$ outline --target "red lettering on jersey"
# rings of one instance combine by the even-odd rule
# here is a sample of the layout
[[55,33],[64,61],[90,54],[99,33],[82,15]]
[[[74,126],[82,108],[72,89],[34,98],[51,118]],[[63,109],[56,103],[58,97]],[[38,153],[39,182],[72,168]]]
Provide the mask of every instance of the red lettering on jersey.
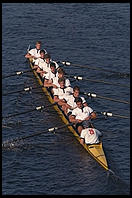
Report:
[[94,134],[94,130],[93,129],[89,129],[90,134],[93,135]]

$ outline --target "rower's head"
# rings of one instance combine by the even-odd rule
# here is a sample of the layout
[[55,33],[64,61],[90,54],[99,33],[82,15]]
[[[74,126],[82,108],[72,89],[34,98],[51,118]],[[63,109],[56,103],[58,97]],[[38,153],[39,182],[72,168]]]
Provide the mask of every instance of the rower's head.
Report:
[[64,68],[59,68],[58,71],[58,78],[60,78],[64,77],[65,73],[63,69]]
[[41,41],[37,41],[35,47],[36,45],[36,49],[39,50],[40,50],[41,46]]
[[52,73],[55,73],[56,69],[56,67],[55,63],[51,62],[50,64],[50,68]]
[[43,60],[45,56],[45,51],[44,50],[40,50],[40,56]]
[[77,86],[76,85],[73,89],[73,95],[75,98],[79,97],[80,92],[80,88]]
[[45,62],[49,64],[50,62],[51,56],[49,54],[45,54]]
[[60,86],[60,88],[64,88],[65,86],[65,78],[59,78],[58,82]]
[[81,98],[79,97],[75,99],[75,101],[77,105],[77,107],[81,109],[83,106],[83,102]]

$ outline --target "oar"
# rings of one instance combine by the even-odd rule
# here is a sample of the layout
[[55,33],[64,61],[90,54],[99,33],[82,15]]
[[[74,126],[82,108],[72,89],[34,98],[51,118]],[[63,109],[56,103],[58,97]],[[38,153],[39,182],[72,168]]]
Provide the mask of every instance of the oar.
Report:
[[6,75],[8,76],[3,76],[2,79],[3,79],[14,76],[23,74],[24,73],[32,72],[32,71],[36,69],[31,69],[33,70],[29,69],[31,70],[21,71],[15,72],[14,74]]
[[85,68],[93,70],[97,70],[107,72],[114,73],[118,75],[123,76],[129,77],[131,75],[128,73],[123,73],[114,71],[101,68],[90,66],[92,67],[85,65],[87,66],[85,66],[78,64],[74,64],[70,62],[66,61],[57,61],[57,63],[60,63],[64,65],[68,66],[72,65],[71,66],[81,67],[79,68]]
[[64,128],[68,126],[72,126],[72,124],[67,124],[69,125],[64,125],[57,127],[50,128],[45,130],[45,131],[36,132],[30,135],[19,137],[21,138],[16,138],[9,141],[4,141],[2,144],[2,148],[4,148],[11,147],[9,148],[15,147],[15,142],[18,142],[22,140],[28,139],[32,137],[40,135],[47,132],[55,132],[57,130]]
[[120,100],[116,99],[103,96],[99,95],[95,94],[97,93],[92,93],[80,92],[80,94],[87,95],[89,97],[94,98],[98,98],[108,100],[117,102],[121,103],[130,104],[130,102],[122,100]]
[[13,117],[24,114],[38,110],[36,111],[41,110],[43,109],[57,104],[58,103],[54,103],[46,106],[38,106],[33,109],[31,109],[27,111],[19,113],[8,115],[1,118],[3,119]]
[[29,52],[30,48],[30,44],[27,49],[27,52]]
[[[30,91],[34,89],[38,89],[38,87],[26,87],[21,90],[11,92],[5,93],[2,95],[5,96],[11,94],[23,92],[25,91],[26,92]],[[39,85],[42,87],[43,87],[43,85]]]
[[123,87],[129,87],[131,86],[121,84],[119,83],[115,83],[107,82],[102,80],[98,80],[87,78],[85,78],[81,76],[74,76],[68,75],[69,78],[73,78],[77,80],[84,80],[93,82],[98,83],[102,83],[112,85]]
[[106,117],[115,117],[119,118],[130,119],[130,117],[122,115],[114,114],[112,112],[108,112],[104,111],[105,112],[96,112],[97,114],[101,114],[105,116]]

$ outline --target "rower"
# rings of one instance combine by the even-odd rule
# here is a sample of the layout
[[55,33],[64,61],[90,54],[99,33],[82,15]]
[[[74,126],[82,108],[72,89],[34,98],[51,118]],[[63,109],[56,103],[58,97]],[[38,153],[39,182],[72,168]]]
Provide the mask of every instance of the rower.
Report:
[[44,81],[44,78],[47,72],[48,73],[50,70],[50,55],[49,54],[45,54],[43,59],[40,64],[39,64],[36,72],[39,73],[43,81]]
[[53,83],[53,78],[55,78],[57,74],[57,72],[56,68],[55,63],[51,62],[50,64],[50,68],[49,73],[48,71],[46,75],[45,73],[44,86],[44,87],[48,87],[49,89],[49,86],[52,90],[52,88],[56,88],[58,87],[54,84]]
[[89,144],[97,144],[101,141],[99,141],[99,137],[102,136],[102,133],[98,130],[94,128],[85,128],[87,129],[83,129],[81,132],[80,139],[80,144],[82,144],[83,146],[84,143]]
[[[41,41],[37,41],[35,46],[36,47],[32,49],[28,51],[28,52],[25,56],[25,58],[33,58],[33,63],[35,60],[36,59],[40,57]],[[47,52],[44,48],[45,54],[47,53]]]
[[53,61],[51,60],[51,56],[49,54],[45,54],[44,56],[44,60],[43,63],[41,63],[37,69],[37,73],[39,73],[43,81],[44,81],[44,79],[47,72],[48,74],[50,70],[51,72],[50,65],[52,63],[54,63],[57,70],[59,66],[55,61]]
[[84,106],[83,103],[82,99],[79,97],[75,99],[75,101],[77,105],[77,107],[73,110],[71,115],[69,117],[70,122],[75,123],[75,126],[79,133],[80,135],[82,130],[82,129],[90,127],[90,121],[91,119],[95,119],[96,118],[96,114],[91,107],[87,106]]
[[63,111],[65,112],[65,108],[66,109],[71,107],[66,103],[65,98],[65,97],[73,92],[73,89],[70,87],[65,87],[65,78],[59,78],[58,82],[59,82],[60,87],[56,88],[53,88],[54,98],[54,102],[56,102],[61,106]]
[[35,60],[33,69],[38,69],[40,67],[41,69],[41,67],[45,62],[45,58],[44,60],[45,54],[45,50],[40,50],[40,57]]
[[[72,110],[76,108],[77,106],[76,101],[75,103],[75,99],[79,97],[80,92],[80,88],[78,86],[74,86],[73,91],[73,93],[69,95],[66,96],[65,99],[68,105],[70,105],[71,108],[69,109],[67,109],[67,113],[69,113],[66,115],[70,116],[72,114]],[[85,98],[80,96],[80,97],[82,100],[83,106],[88,106],[87,102],[86,102]]]
[[48,68],[50,68],[50,64],[51,62],[55,63],[56,69],[60,68],[59,67],[59,65],[57,64],[58,63],[52,60],[50,55],[49,54],[45,54],[45,66]]
[[66,87],[70,87],[71,85],[70,81],[67,77],[66,79],[65,76],[65,70],[64,72],[63,68],[60,67],[58,70],[57,74],[58,72],[58,75],[57,76],[53,78],[53,84],[57,86],[57,87],[61,87],[60,86],[58,82],[59,79],[61,78],[65,78],[65,86]]

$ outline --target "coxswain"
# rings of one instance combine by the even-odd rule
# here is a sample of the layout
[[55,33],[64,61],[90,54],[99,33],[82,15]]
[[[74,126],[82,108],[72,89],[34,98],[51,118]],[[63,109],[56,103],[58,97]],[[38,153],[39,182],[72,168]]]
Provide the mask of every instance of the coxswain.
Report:
[[91,119],[95,119],[96,118],[96,114],[91,107],[87,106],[84,106],[83,103],[82,99],[79,97],[75,99],[75,101],[77,105],[77,106],[72,112],[72,113],[69,117],[70,122],[75,123],[75,126],[79,133],[80,135],[81,133],[81,131],[85,128],[91,127],[90,126],[91,124],[90,123]]
[[62,109],[64,112],[65,114],[65,109],[70,108],[70,107],[67,103],[65,99],[65,97],[73,92],[73,88],[69,87],[65,87],[65,78],[59,78],[58,82],[59,82],[60,87],[56,88],[53,88],[54,98],[54,102],[57,102],[62,108]]
[[[25,54],[25,58],[29,58],[27,59],[32,58],[33,58],[33,62],[38,58],[40,57],[41,43],[41,41],[37,41],[35,46],[36,47],[28,51],[26,55]],[[45,54],[47,53],[47,52],[44,48]]]
[[85,128],[87,129],[83,129],[81,132],[80,138],[80,142],[83,146],[84,142],[86,144],[98,144],[100,142],[99,137],[102,136],[102,133],[98,130],[94,128]]

